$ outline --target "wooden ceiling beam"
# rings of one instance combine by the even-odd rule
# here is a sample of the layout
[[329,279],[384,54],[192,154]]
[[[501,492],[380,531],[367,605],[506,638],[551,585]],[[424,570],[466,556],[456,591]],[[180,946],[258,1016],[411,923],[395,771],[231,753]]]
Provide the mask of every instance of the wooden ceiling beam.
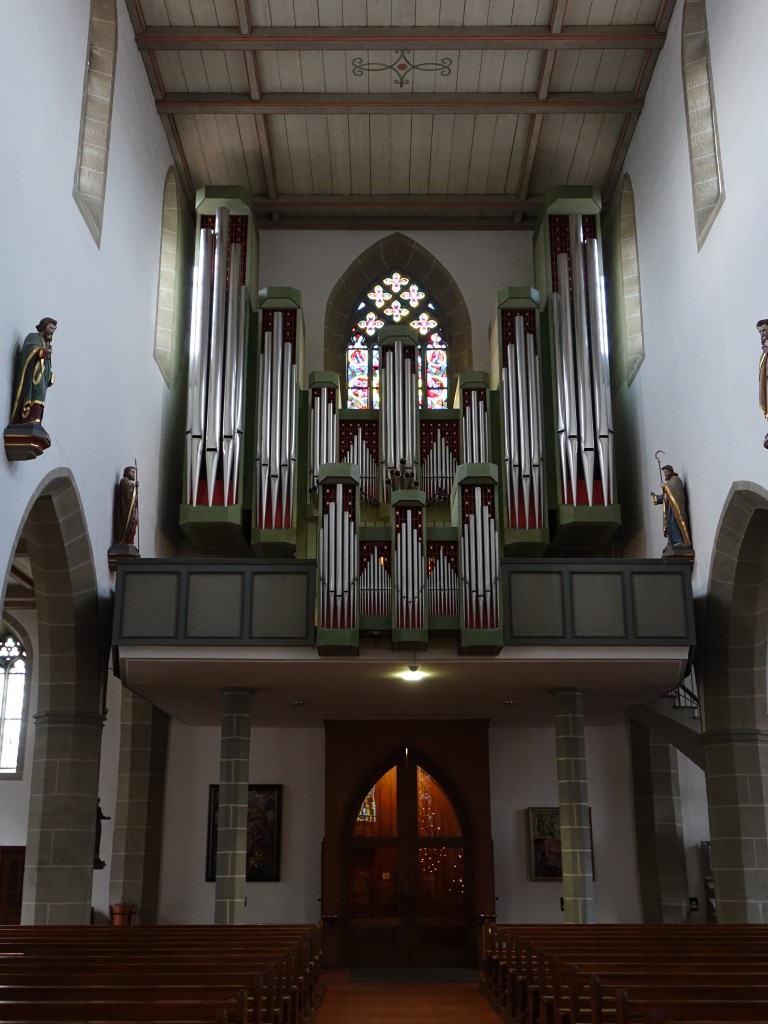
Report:
[[446,50],[469,49],[479,50],[582,49],[662,49],[666,35],[649,25],[589,26],[565,25],[555,32],[546,27],[515,26],[459,27],[310,27],[253,28],[247,34],[229,27],[147,26],[135,36],[139,50],[262,50],[268,51],[323,50],[410,50],[417,48]]
[[537,196],[522,200],[510,195],[467,195],[459,194],[429,195],[407,195],[386,194],[360,196],[338,195],[282,195],[274,199],[257,195],[252,196],[254,214],[271,215],[274,211],[287,216],[299,214],[334,216],[338,213],[347,214],[385,213],[395,215],[406,213],[411,215],[436,216],[466,213],[480,220],[482,216],[493,217],[505,212],[509,216],[519,212],[535,214],[541,205],[541,197]]
[[420,216],[414,211],[408,212],[398,211],[389,216],[382,215],[372,216],[367,214],[347,216],[343,210],[331,216],[298,215],[271,221],[260,215],[254,218],[255,226],[261,230],[280,228],[290,230],[374,230],[485,231],[532,231],[537,220],[531,214],[522,220],[502,215],[484,218],[445,216],[432,218]]
[[542,100],[533,93],[508,94],[502,93],[467,94],[449,93],[334,94],[328,93],[266,93],[258,101],[245,94],[185,93],[169,93],[157,102],[157,110],[161,115],[192,114],[298,114],[302,115],[358,113],[408,114],[425,113],[471,114],[475,113],[518,114],[619,113],[624,114],[641,113],[643,100],[631,93],[552,93]]

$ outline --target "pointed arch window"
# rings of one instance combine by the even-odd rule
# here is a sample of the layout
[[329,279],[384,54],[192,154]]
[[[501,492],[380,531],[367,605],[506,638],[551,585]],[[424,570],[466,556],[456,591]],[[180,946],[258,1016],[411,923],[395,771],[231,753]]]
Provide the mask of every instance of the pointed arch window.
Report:
[[725,198],[719,147],[710,59],[705,0],[684,0],[682,27],[682,68],[694,211],[698,246],[701,248]]
[[0,778],[19,778],[22,772],[24,748],[24,737],[27,707],[27,656],[21,643],[13,634],[0,634]]
[[104,206],[114,87],[117,44],[117,21],[116,0],[90,0],[89,32],[77,157],[73,195],[95,241],[100,245]]
[[626,381],[627,385],[631,383],[638,371],[644,359],[644,345],[639,265],[635,208],[633,189],[629,175],[625,175],[622,185],[620,204],[620,239],[622,292],[623,296],[625,362]]
[[155,331],[154,358],[167,384],[171,385],[173,376],[173,356],[177,306],[177,264],[179,249],[179,216],[178,185],[175,169],[171,167],[166,176],[163,198],[161,244]]
[[420,284],[396,270],[369,285],[358,304],[347,350],[347,407],[351,409],[379,409],[379,331],[386,325],[406,325],[416,332],[419,340],[417,362],[419,406],[428,409],[446,409],[448,405],[448,349],[442,331],[439,312],[435,304]]

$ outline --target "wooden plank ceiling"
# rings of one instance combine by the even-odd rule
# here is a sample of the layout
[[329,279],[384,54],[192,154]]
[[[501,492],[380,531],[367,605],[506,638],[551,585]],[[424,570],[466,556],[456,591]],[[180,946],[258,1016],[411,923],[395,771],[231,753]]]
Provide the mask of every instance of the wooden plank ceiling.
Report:
[[260,227],[528,228],[534,223],[544,192],[557,185],[593,185],[608,199],[617,179],[676,0],[126,0],[136,37],[187,195],[204,185],[239,185],[252,191]]

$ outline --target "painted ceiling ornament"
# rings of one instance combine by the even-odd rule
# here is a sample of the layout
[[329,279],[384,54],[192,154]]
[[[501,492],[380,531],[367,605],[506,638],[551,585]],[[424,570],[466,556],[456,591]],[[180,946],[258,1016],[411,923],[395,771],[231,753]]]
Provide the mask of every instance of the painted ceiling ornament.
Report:
[[442,77],[452,75],[452,59],[447,57],[435,62],[414,63],[408,55],[411,50],[398,50],[394,59],[390,63],[376,62],[367,62],[361,57],[352,58],[352,73],[357,76],[362,76],[365,72],[369,73],[379,71],[390,70],[394,72],[396,84],[401,88],[405,85],[410,84],[410,79],[406,76],[413,71],[438,71]]

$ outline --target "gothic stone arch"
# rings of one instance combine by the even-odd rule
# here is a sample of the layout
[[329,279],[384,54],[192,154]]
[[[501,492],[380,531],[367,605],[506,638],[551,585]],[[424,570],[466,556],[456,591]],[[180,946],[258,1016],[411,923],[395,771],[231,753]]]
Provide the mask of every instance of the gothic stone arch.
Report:
[[768,491],[752,482],[738,481],[732,485],[717,530],[710,573],[703,655],[703,682],[707,786],[718,920],[725,922],[768,922],[768,778],[768,716],[766,708],[766,653],[768,646]]

